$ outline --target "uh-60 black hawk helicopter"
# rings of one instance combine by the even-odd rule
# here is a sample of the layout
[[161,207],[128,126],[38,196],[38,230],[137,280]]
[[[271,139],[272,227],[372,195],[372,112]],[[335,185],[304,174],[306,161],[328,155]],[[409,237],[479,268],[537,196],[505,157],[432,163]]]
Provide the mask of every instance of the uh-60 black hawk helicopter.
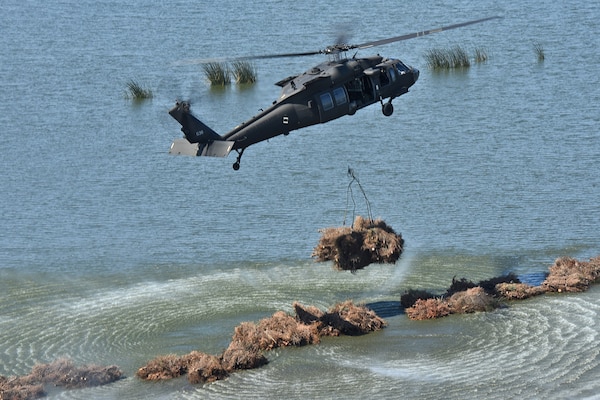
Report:
[[239,170],[241,156],[247,147],[282,134],[286,135],[295,130],[313,125],[330,121],[346,115],[354,115],[358,109],[380,102],[384,116],[390,116],[393,112],[392,100],[406,93],[419,77],[419,71],[397,59],[383,57],[379,55],[357,58],[356,54],[350,58],[344,57],[347,51],[356,49],[360,50],[479,23],[500,17],[490,17],[366,43],[357,45],[337,44],[318,51],[243,57],[234,60],[278,58],[326,54],[330,56],[328,61],[322,63],[299,75],[289,77],[275,83],[282,88],[281,95],[271,106],[222,136],[218,134],[190,113],[189,102],[179,101],[168,113],[181,124],[185,138],[175,139],[171,146],[169,153],[199,156],[225,157],[234,149],[238,154],[232,169]]

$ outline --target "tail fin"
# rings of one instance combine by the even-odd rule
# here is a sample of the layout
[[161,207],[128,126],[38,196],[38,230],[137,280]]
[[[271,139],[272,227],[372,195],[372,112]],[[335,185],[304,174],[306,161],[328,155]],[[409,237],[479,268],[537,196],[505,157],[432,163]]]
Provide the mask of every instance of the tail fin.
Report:
[[190,107],[188,102],[177,102],[174,108],[169,111],[169,114],[182,125],[181,129],[189,143],[208,143],[209,141],[220,140],[224,140],[217,133],[193,116],[190,112]]
[[182,125],[181,129],[185,136],[185,139],[176,139],[171,146],[170,153],[175,154],[179,154],[203,156],[226,157],[232,149],[234,142],[230,141],[226,141],[217,133],[195,117],[190,112],[189,103],[185,102],[177,102],[174,108],[169,111],[170,115]]

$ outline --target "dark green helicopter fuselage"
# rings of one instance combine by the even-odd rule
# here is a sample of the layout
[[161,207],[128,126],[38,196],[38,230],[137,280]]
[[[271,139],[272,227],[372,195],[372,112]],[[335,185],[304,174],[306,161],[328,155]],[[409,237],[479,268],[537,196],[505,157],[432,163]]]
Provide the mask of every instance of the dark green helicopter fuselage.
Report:
[[407,92],[409,87],[415,83],[419,74],[418,70],[405,66],[400,60],[384,59],[379,55],[367,58],[332,61],[321,64],[300,75],[287,78],[277,83],[282,89],[281,96],[269,108],[235,128],[224,136],[223,139],[236,141],[233,149],[243,148],[278,135],[319,123],[324,123],[346,115],[353,115],[357,110],[385,99],[391,100]]
[[[388,59],[378,55],[365,58],[344,59],[325,62],[299,75],[290,77],[276,83],[282,90],[280,97],[268,108],[221,136],[190,114],[188,103],[179,102],[169,113],[180,122],[187,144],[180,139],[171,146],[171,153],[214,156],[225,156],[232,150],[236,150],[240,155],[249,146],[282,134],[286,135],[295,130],[336,119],[345,115],[354,115],[357,110],[378,102],[381,103],[384,115],[389,116],[393,111],[391,100],[408,92],[409,88],[417,81],[419,74],[417,69],[407,66],[397,59]],[[239,168],[239,156],[234,168]]]

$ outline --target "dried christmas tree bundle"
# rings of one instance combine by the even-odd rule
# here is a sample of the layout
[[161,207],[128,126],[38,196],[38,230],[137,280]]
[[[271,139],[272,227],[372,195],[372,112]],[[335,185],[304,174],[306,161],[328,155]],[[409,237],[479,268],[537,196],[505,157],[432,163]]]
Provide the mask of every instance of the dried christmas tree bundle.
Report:
[[397,233],[381,219],[373,220],[357,216],[352,227],[335,227],[322,229],[319,244],[315,248],[312,255],[318,262],[333,261],[335,268],[339,270],[346,270],[355,271],[363,268],[373,263],[395,263],[399,258],[403,250],[404,241],[401,235]]

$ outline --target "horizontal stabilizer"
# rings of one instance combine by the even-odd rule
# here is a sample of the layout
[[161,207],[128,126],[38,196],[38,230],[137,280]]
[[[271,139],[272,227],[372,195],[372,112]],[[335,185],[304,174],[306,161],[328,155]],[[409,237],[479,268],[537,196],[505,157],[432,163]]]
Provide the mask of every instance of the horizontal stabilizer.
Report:
[[187,140],[183,138],[175,139],[171,145],[169,152],[169,154],[180,155],[197,156],[199,147],[198,143],[191,143]]
[[226,157],[230,152],[235,142],[218,140],[211,142],[207,144],[203,143],[191,143],[185,138],[174,139],[168,154],[179,155],[199,156],[220,157]]

